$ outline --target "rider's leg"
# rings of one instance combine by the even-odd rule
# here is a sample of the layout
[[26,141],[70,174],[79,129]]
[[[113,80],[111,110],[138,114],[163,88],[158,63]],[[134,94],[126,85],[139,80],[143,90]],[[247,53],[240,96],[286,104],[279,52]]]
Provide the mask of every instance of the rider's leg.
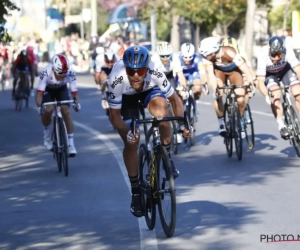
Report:
[[[239,88],[235,90],[236,96],[237,97],[237,101],[240,113],[240,116],[243,117],[245,108],[245,88]],[[243,78],[241,73],[237,71],[233,71],[229,76],[229,80],[232,85],[236,85],[240,86],[243,85]]]
[[12,94],[12,98],[14,98],[15,94],[16,87],[19,77],[19,73],[17,72],[15,72],[14,77],[13,83]]
[[[73,121],[71,115],[70,106],[67,104],[61,106],[61,113],[63,117],[65,123],[68,136],[69,146],[68,151],[70,156],[74,157],[77,153],[74,143],[74,128]],[[68,92],[68,88],[65,86],[64,86],[59,89],[55,89],[56,93],[56,100],[59,101],[70,100],[70,97]]]
[[226,76],[222,71],[216,70],[215,69],[215,73],[217,80],[216,82],[211,82],[209,83],[209,87],[211,90],[213,94],[214,99],[213,104],[218,120],[219,124],[219,128],[218,131],[221,136],[225,136],[226,135],[226,131],[224,119],[224,106],[222,98],[222,94],[223,92],[221,89],[217,94],[216,91],[217,87],[223,87],[226,80]]
[[289,70],[283,77],[282,80],[283,84],[288,86],[288,85],[290,86],[290,90],[295,99],[295,104],[298,111],[299,113],[300,111],[300,82],[297,76],[293,70]]
[[278,128],[282,137],[286,139],[288,135],[288,132],[286,126],[284,122],[283,109],[281,101],[281,92],[282,91],[278,90],[279,86],[279,82],[277,78],[277,77],[270,75],[272,76],[267,77],[267,78],[265,83],[268,90],[272,91],[271,106],[272,111],[275,118],[278,124]]

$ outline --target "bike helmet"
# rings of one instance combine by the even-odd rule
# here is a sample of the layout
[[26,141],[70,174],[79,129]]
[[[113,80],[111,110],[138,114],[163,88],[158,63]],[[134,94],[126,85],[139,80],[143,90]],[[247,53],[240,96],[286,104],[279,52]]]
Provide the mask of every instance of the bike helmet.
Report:
[[171,44],[167,42],[159,42],[157,46],[157,53],[161,56],[168,56],[172,54],[173,52],[173,50]]
[[70,67],[69,64],[69,62],[66,56],[62,54],[58,54],[53,57],[53,67],[54,71],[58,74],[66,74],[68,71]]
[[28,52],[27,54],[27,50],[22,50],[20,53],[20,57],[23,58],[27,58]]
[[116,61],[116,57],[114,53],[111,51],[109,50],[105,52],[104,57],[105,61],[108,62],[114,62]]
[[270,54],[283,53],[285,52],[284,40],[280,37],[278,36],[274,36],[269,39],[269,50]]
[[236,39],[232,37],[228,37],[228,38],[221,39],[220,44],[221,42],[221,46],[226,46],[233,47],[239,54],[240,52],[239,47]]
[[219,39],[218,39],[215,37],[209,37],[204,39],[200,42],[198,50],[201,55],[205,57],[213,53],[214,53],[218,52],[220,48],[220,44]]
[[182,43],[181,50],[181,54],[184,60],[188,60],[188,61],[192,60],[195,53],[195,48],[193,44],[189,43],[184,43],[183,45]]
[[151,60],[150,55],[148,49],[142,46],[132,46],[125,50],[123,57],[123,60],[125,67],[133,69],[139,69],[148,67],[149,64]]

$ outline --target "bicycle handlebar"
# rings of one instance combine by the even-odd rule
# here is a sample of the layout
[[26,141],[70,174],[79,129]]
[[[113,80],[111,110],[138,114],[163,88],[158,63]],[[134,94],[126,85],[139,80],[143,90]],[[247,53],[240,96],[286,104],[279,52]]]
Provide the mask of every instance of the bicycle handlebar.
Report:
[[230,89],[243,88],[247,88],[251,86],[252,85],[229,85],[227,86],[228,85],[221,87],[217,87],[217,91],[219,89]]
[[60,101],[46,102],[41,105],[44,106],[55,105],[60,106],[61,104],[74,103],[74,100],[63,100],[65,101]]
[[158,117],[143,119],[139,120],[139,119],[132,118],[130,126],[132,134],[135,136],[136,134],[136,125],[139,124],[152,123],[157,123],[169,121],[175,121],[175,120],[179,121],[183,121],[184,123],[185,128],[189,130],[190,129],[190,125],[186,110],[185,112],[184,110],[184,117],[179,116],[165,117]]

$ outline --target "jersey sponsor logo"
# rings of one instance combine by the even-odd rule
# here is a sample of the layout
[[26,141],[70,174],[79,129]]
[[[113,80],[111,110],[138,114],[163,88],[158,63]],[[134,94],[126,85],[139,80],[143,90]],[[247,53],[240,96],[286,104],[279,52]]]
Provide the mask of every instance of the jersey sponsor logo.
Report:
[[149,73],[152,75],[157,76],[157,78],[162,78],[163,76],[163,74],[162,73],[157,70],[159,69],[154,70],[153,68],[153,70],[149,69]]
[[74,72],[70,71],[69,70],[68,76],[70,77],[71,81],[75,81],[76,79],[76,74]]
[[113,89],[117,86],[115,85],[121,84],[123,80],[123,76],[118,77],[120,78],[115,77],[115,79],[112,83],[111,86]]
[[168,81],[169,80],[165,79],[162,84],[162,85],[164,88],[167,87],[168,83]]
[[113,100],[114,98],[115,100],[115,96],[113,92],[109,92],[109,99]]
[[40,75],[40,80],[44,80],[43,79],[48,76],[47,70],[45,70],[41,72]]

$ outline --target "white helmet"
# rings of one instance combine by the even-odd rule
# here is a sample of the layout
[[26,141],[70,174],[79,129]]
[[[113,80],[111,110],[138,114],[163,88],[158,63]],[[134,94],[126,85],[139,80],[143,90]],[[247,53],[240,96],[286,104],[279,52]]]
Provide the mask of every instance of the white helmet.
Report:
[[157,53],[161,56],[172,56],[170,55],[174,52],[173,51],[171,44],[167,42],[159,42],[157,45]]
[[218,51],[219,51],[220,47],[220,42],[218,38],[214,37],[209,37],[202,40],[199,45],[198,51],[201,55],[205,57],[209,55]]
[[110,50],[106,51],[104,55],[105,61],[116,61],[116,57],[114,53]]
[[183,58],[183,59],[188,61],[192,60],[195,53],[195,48],[193,44],[189,43],[185,43],[181,45],[181,54]]
[[68,71],[70,67],[69,62],[66,56],[62,54],[58,54],[54,56],[52,62],[54,71],[58,74],[66,74]]

